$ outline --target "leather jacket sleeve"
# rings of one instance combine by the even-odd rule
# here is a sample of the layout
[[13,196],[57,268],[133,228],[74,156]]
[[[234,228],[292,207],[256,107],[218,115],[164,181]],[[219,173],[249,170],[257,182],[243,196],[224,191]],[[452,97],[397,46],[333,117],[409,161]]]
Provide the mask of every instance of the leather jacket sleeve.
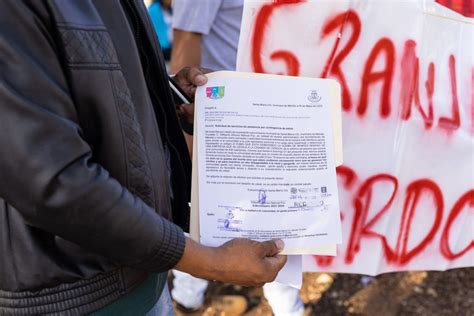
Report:
[[184,250],[185,239],[182,230],[156,213],[154,209],[132,194],[92,159],[92,151],[88,143],[83,139],[74,104],[68,90],[67,82],[52,39],[47,26],[38,15],[20,1],[13,0],[2,4],[12,8],[0,12],[0,196],[20,212],[28,224],[76,243],[81,246],[125,265],[146,270],[161,272],[172,268],[181,257]]

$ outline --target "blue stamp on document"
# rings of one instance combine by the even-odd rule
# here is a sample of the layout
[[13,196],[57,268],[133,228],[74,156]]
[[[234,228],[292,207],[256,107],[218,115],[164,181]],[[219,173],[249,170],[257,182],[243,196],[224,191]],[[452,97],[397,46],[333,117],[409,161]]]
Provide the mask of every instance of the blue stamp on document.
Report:
[[227,219],[225,219],[224,222],[224,227],[226,230],[230,228],[230,221]]
[[265,204],[266,202],[267,194],[266,196],[266,191],[262,189],[260,189],[258,193],[258,204]]
[[227,208],[225,218],[217,219],[218,229],[226,231],[232,231],[236,232],[240,231],[240,227],[242,226],[243,221],[236,218],[236,212],[240,211],[240,209],[238,208]]

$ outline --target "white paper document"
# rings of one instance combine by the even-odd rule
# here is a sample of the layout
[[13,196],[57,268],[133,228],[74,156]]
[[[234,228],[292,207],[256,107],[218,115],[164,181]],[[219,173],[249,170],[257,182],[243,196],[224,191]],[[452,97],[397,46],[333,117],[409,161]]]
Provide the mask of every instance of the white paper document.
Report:
[[335,80],[269,76],[262,75],[246,77],[219,73],[210,74],[208,83],[197,90],[195,102],[196,106],[193,183],[193,223],[199,222],[199,241],[205,245],[218,246],[231,239],[241,237],[261,241],[272,239],[283,239],[285,243],[283,254],[318,254],[335,255],[335,244],[342,242],[335,165],[335,158],[342,162],[339,148],[334,148],[335,137],[340,144],[340,130],[337,137],[333,136],[334,114],[332,108],[339,100],[339,89]]
[[302,256],[296,255],[287,255],[287,261],[285,265],[279,272],[275,280],[275,282],[288,285],[297,289],[301,289],[303,280],[302,276],[303,272],[302,268],[303,266],[302,260]]

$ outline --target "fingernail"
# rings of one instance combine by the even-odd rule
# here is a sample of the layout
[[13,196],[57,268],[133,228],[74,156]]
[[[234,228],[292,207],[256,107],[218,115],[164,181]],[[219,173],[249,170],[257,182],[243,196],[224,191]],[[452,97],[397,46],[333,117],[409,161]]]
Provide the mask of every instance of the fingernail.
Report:
[[207,82],[207,77],[203,75],[200,74],[195,77],[195,83],[199,85],[203,84]]
[[276,240],[274,241],[276,246],[277,246],[278,250],[281,251],[284,249],[284,244],[283,240]]

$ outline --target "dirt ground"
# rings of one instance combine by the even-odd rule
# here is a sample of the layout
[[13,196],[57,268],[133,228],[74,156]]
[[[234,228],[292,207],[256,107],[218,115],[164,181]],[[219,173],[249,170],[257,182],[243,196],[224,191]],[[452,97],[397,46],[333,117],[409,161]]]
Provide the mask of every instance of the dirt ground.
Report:
[[[474,268],[452,270],[444,272],[409,272],[385,274],[374,278],[359,275],[316,273],[305,273],[301,296],[306,308],[305,315],[360,315],[393,316],[397,315],[464,316],[474,316]],[[206,304],[199,312],[184,315],[203,315],[209,316],[240,315],[250,316],[265,315],[272,315],[271,309],[265,299],[261,288],[245,288],[228,285],[216,282],[211,284],[207,293]],[[177,311],[178,316],[183,314]]]

